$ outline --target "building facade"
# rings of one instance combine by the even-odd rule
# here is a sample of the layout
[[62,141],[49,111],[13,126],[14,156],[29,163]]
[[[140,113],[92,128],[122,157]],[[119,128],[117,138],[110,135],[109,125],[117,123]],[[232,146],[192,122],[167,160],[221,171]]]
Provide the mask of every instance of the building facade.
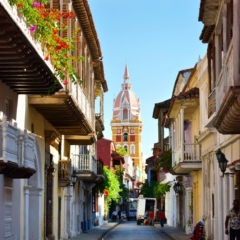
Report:
[[[30,240],[49,239],[67,239],[82,233],[92,227],[102,212],[98,204],[95,184],[103,179],[96,156],[96,141],[101,138],[104,127],[100,116],[103,116],[103,106],[104,94],[107,90],[107,84],[104,77],[103,63],[99,60],[101,56],[101,50],[88,2],[84,0],[67,2],[53,0],[43,9],[54,8],[67,15],[67,19],[57,19],[57,21],[66,21],[66,28],[53,32],[58,40],[62,37],[62,47],[68,47],[63,44],[65,38],[75,40],[75,48],[68,53],[78,58],[84,57],[84,61],[72,62],[72,67],[81,79],[81,82],[72,82],[70,78],[71,68],[67,69],[64,82],[56,73],[57,66],[52,65],[53,60],[51,55],[46,55],[46,47],[43,43],[36,40],[38,25],[34,30],[29,28],[26,19],[21,13],[21,5],[15,5],[11,6],[8,0],[3,0],[0,6],[0,15],[2,31],[0,38],[0,90],[1,94],[0,103],[0,194],[1,198],[0,205],[0,238],[9,240],[18,239]],[[95,113],[95,98],[100,98],[100,113]],[[42,9],[43,6],[33,5],[32,7]],[[80,29],[75,36],[75,30]]]

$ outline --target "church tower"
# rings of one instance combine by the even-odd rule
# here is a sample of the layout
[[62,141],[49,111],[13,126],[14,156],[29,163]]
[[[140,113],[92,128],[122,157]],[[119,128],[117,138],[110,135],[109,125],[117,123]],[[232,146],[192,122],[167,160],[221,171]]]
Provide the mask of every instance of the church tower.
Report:
[[123,146],[134,161],[134,166],[142,169],[144,164],[142,160],[142,151],[141,146],[142,138],[141,140],[142,126],[143,126],[140,115],[140,99],[137,98],[134,93],[131,89],[130,79],[128,70],[128,66],[126,64],[125,68],[123,80],[123,84],[121,85],[122,89],[118,95],[116,99],[114,99],[113,108],[113,114],[111,123],[112,135],[112,139],[115,144],[116,148]]

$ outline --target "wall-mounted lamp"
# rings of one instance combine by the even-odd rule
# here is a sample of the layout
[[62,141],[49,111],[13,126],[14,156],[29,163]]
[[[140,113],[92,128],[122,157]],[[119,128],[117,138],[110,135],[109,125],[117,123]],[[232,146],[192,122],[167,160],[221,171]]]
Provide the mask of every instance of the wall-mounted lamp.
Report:
[[218,149],[217,153],[216,151],[216,155],[219,165],[219,167],[223,174],[223,178],[225,174],[226,175],[230,175],[232,176],[235,174],[233,173],[225,173],[227,166],[228,161],[225,156],[226,155],[222,153],[220,149]]
[[76,171],[74,170],[71,176],[71,181],[74,186],[77,180],[77,178]]
[[173,187],[174,190],[176,194],[178,194],[182,192],[182,187],[180,183],[178,182],[176,182]]

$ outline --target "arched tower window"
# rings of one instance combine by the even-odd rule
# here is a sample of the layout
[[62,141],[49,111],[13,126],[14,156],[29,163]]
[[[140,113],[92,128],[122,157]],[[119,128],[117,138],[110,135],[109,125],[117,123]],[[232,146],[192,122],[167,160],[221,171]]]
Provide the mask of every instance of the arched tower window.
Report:
[[123,120],[128,120],[128,111],[125,107],[125,109],[123,109]]
[[128,151],[128,147],[125,143],[124,148],[126,151],[127,153]]
[[116,147],[117,148],[121,147],[121,145],[119,144],[117,144]]
[[132,144],[130,146],[130,154],[135,154],[135,146],[136,145]]
[[123,141],[128,141],[128,133],[124,133],[123,136]]

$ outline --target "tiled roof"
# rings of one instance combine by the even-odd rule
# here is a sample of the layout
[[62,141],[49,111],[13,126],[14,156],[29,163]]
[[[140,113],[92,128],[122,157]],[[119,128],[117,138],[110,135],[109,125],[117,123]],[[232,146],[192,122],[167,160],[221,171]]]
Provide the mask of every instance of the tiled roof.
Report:
[[176,98],[176,100],[180,100],[187,99],[185,100],[190,99],[198,99],[199,97],[199,89],[197,88],[193,88],[191,89],[186,92],[181,92]]

